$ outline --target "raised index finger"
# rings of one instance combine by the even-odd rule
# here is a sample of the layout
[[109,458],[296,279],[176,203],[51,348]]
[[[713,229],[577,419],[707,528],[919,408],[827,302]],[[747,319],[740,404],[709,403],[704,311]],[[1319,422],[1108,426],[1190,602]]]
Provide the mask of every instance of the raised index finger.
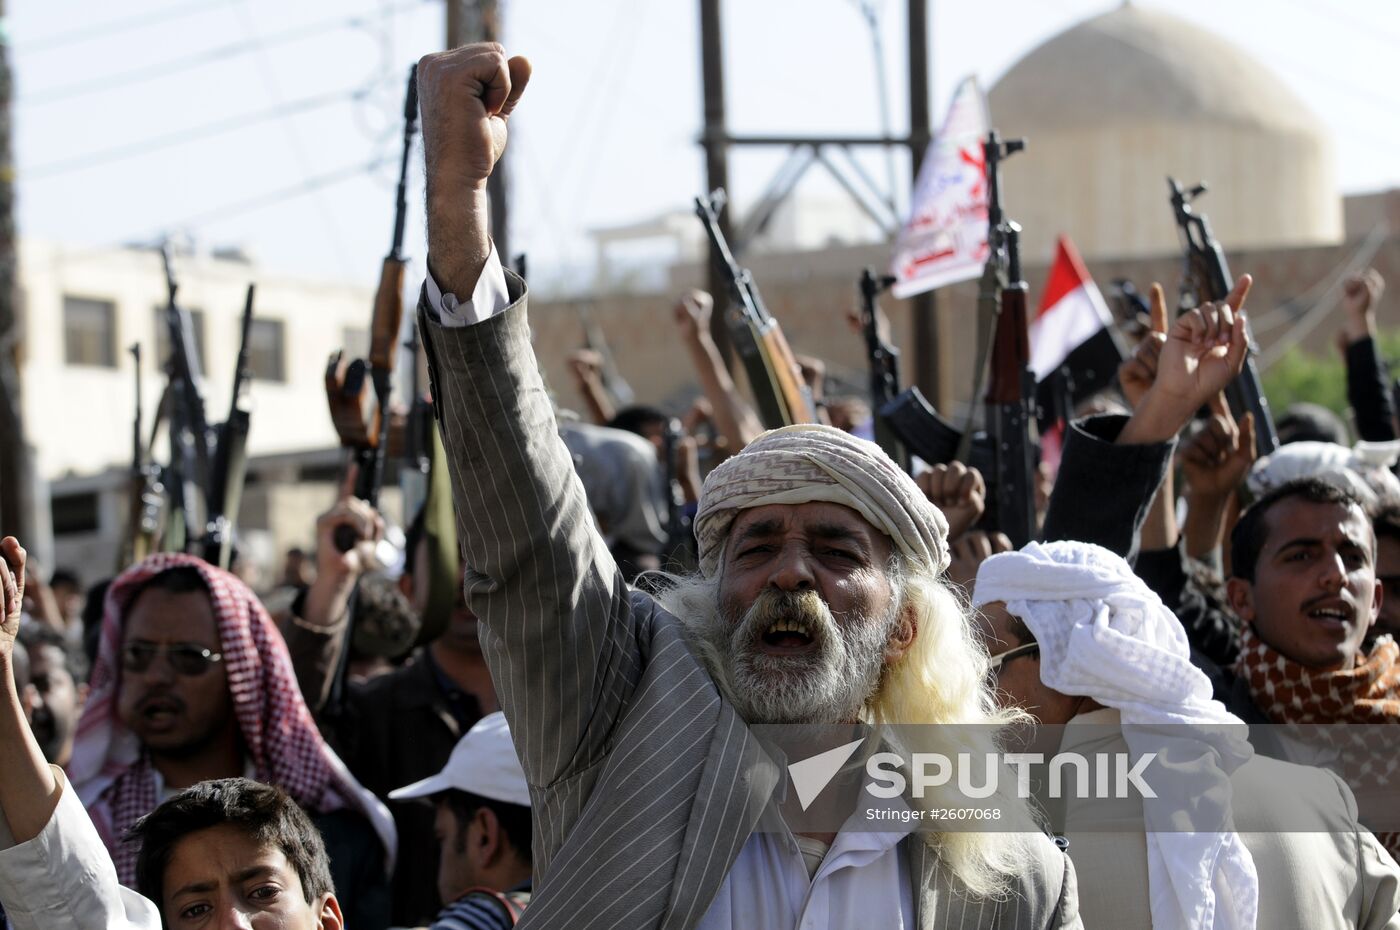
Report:
[[1168,331],[1169,326],[1165,295],[1164,291],[1160,283],[1153,282],[1150,289],[1150,306],[1151,332],[1165,335]]
[[1248,293],[1252,285],[1252,276],[1248,274],[1243,274],[1236,281],[1234,286],[1224,301],[1233,311],[1238,311],[1244,304]]
[[355,489],[357,482],[359,470],[358,462],[351,461],[347,466],[340,485],[337,491],[337,501],[342,502],[355,497]]

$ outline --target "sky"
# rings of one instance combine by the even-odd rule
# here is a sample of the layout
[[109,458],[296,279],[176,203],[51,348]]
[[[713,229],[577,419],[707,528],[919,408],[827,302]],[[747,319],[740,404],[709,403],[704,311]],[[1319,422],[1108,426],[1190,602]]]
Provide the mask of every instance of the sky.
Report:
[[[372,285],[391,239],[404,83],[410,63],[441,46],[445,19],[442,0],[8,0],[5,27],[12,51],[19,232],[82,246],[155,241],[166,235],[188,236],[201,248],[239,246],[272,271]],[[506,49],[530,57],[535,73],[511,125],[513,248],[529,254],[532,279],[561,281],[593,260],[588,230],[628,223],[686,207],[706,182],[697,138],[701,123],[698,0],[504,0]],[[1389,0],[1174,0],[1170,4],[1137,0],[1219,32],[1265,63],[1319,116],[1335,137],[1339,187],[1346,193],[1400,186],[1400,4]],[[881,130],[875,57],[861,0],[728,0],[723,5],[728,118],[731,132],[878,134]],[[934,123],[960,77],[974,72],[988,87],[1025,53],[1073,24],[1113,8],[1118,0],[929,0]],[[905,2],[863,0],[879,22],[893,133],[908,131]],[[757,198],[782,158],[782,151],[743,150],[731,155],[731,193],[740,210]],[[413,164],[406,251],[418,276],[423,256],[421,156]],[[896,154],[897,202],[907,202],[908,156]],[[882,183],[888,175],[885,154],[865,154],[867,172]]]

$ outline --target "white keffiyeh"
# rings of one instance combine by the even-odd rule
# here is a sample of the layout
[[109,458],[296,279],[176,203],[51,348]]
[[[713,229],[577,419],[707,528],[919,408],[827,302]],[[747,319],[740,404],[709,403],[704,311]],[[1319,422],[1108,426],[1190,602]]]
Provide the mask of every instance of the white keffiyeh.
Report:
[[1391,470],[1400,456],[1400,439],[1382,442],[1359,442],[1352,448],[1332,443],[1310,441],[1290,443],[1261,458],[1252,465],[1245,484],[1256,499],[1286,483],[1303,478],[1320,477],[1339,483],[1354,493],[1369,507],[1376,505],[1378,493],[1387,497],[1400,496],[1400,483]]
[[[1230,773],[1253,755],[1242,722],[1211,697],[1210,680],[1189,661],[1189,645],[1179,621],[1122,558],[1098,546],[1074,542],[1030,543],[1020,551],[992,556],[979,568],[974,597],[976,607],[998,601],[1024,622],[1039,644],[1042,684],[1064,694],[1085,696],[1121,711],[1125,739],[1134,757],[1153,750],[1174,775],[1170,788],[1188,796],[1146,799],[1150,907],[1155,930],[1199,930],[1255,927],[1258,910],[1258,879],[1250,853],[1235,832],[1153,831],[1152,824],[1170,822],[1174,813],[1218,804],[1217,822],[1230,823]],[[1192,740],[1163,739],[1161,730],[1149,737],[1141,728],[1165,725],[1196,725]],[[1221,725],[1236,725],[1238,736],[1226,735]]]

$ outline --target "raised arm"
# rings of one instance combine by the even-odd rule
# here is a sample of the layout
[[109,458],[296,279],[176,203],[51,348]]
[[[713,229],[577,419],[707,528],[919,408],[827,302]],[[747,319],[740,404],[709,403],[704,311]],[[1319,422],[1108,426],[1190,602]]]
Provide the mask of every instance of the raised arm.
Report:
[[640,652],[627,590],[595,527],[571,458],[560,437],[530,343],[524,281],[510,275],[505,309],[477,306],[481,272],[496,273],[487,228],[486,181],[506,143],[507,121],[531,73],[523,58],[506,59],[499,45],[482,43],[423,58],[418,73],[427,166],[430,272],[443,292],[473,299],[460,315],[446,298],[435,308],[425,292],[420,311],[436,410],[447,451],[470,605],[481,621],[480,639],[529,782],[549,786],[597,763],[640,671]]
[[12,666],[14,645],[18,632],[24,590],[26,552],[13,537],[7,537],[0,544],[0,582],[3,586],[3,612],[0,616],[0,759],[5,760],[0,775],[0,806],[15,842],[23,843],[37,836],[49,820],[58,802],[59,787],[28,726],[17,691]]
[[1046,540],[1071,539],[1100,544],[1132,561],[1136,558],[1141,528],[1168,467],[1177,434],[1194,413],[1239,373],[1247,353],[1243,317],[1238,314],[1253,279],[1243,274],[1224,303],[1208,303],[1179,317],[1165,332],[1148,337],[1156,340],[1149,376],[1137,379],[1119,374],[1126,387],[1135,379],[1147,384],[1136,397],[1127,391],[1136,408],[1125,424],[1115,417],[1098,417],[1072,424],[1043,530]]
[[24,592],[26,553],[15,538],[0,540],[0,813],[0,897],[13,930],[84,930],[96,927],[122,927],[131,930],[158,930],[161,920],[154,904],[119,885],[113,864],[96,831],[58,768],[48,766],[26,722],[15,686],[11,664]]
[[1376,309],[1384,292],[1385,282],[1376,269],[1367,269],[1364,273],[1353,276],[1345,282],[1342,300],[1345,315],[1343,328],[1338,332],[1338,343],[1346,364],[1348,401],[1352,409],[1360,438],[1369,441],[1384,441],[1397,438],[1396,413],[1392,395],[1388,367],[1381,356],[1377,340]]
[[702,391],[711,404],[713,421],[726,446],[725,454],[735,454],[764,431],[755,411],[741,395],[722,359],[719,351],[710,334],[710,323],[713,307],[712,297],[704,291],[692,290],[683,295],[675,305],[674,314],[682,335],[682,340],[692,360]]

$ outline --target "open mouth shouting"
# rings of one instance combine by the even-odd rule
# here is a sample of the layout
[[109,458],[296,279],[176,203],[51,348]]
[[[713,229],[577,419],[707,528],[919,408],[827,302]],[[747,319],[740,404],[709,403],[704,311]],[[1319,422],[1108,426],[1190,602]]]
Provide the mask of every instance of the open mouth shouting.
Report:
[[1330,598],[1312,603],[1305,608],[1305,612],[1309,619],[1325,628],[1341,631],[1348,629],[1353,623],[1355,619],[1355,610],[1353,606],[1340,598]]
[[796,616],[780,618],[771,623],[761,636],[761,651],[770,655],[800,655],[815,651],[816,643],[811,626],[805,618]]

